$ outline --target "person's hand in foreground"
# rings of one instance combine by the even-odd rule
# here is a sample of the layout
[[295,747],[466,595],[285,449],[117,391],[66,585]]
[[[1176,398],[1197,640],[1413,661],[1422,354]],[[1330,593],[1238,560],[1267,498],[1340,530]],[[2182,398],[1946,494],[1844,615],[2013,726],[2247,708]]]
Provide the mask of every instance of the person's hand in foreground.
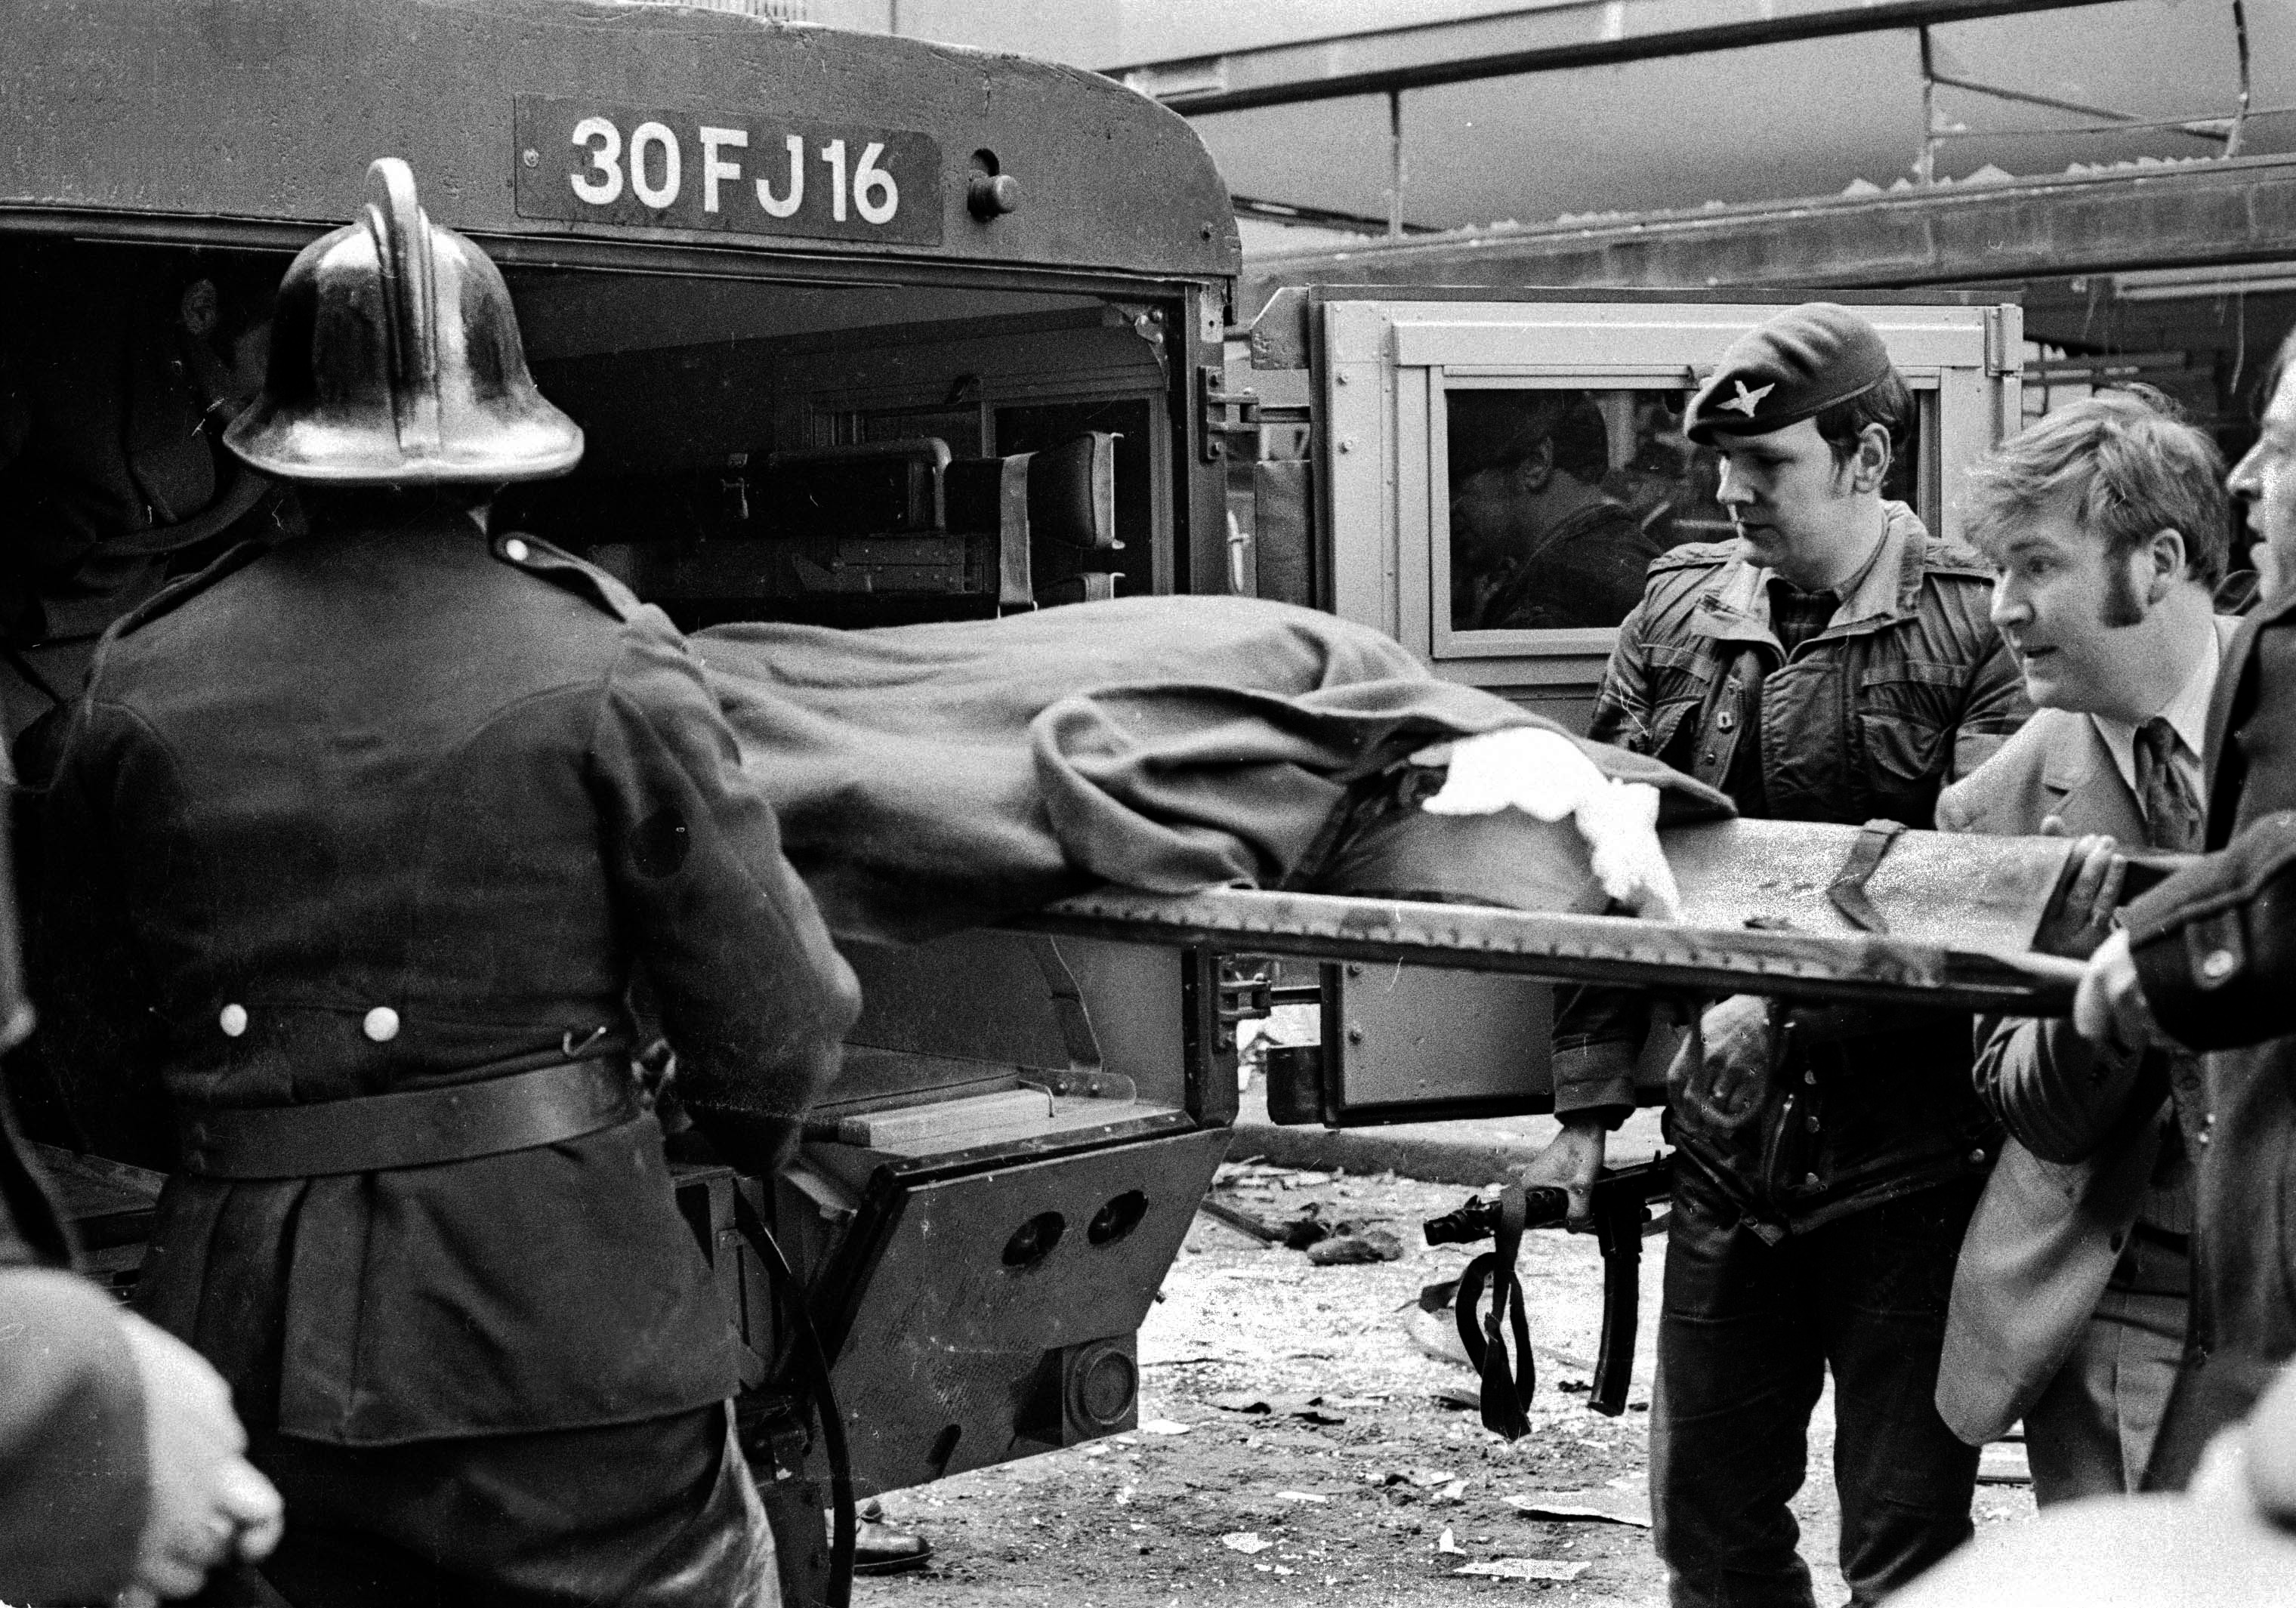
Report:
[[2175,1047],[2174,1043],[2159,1026],[2144,997],[2126,932],[2115,931],[2091,956],[2075,997],[2073,1024],[2083,1038],[2101,1046],[2132,1053],[2154,1046]]
[[138,1372],[145,1408],[151,1507],[131,1585],[119,1599],[123,1608],[147,1608],[155,1602],[192,1596],[201,1587],[210,1570],[237,1559],[258,1561],[275,1548],[284,1526],[282,1497],[267,1479],[242,1456],[247,1442],[224,1381],[200,1354],[144,1318],[123,1313],[123,1328]]
[[2070,853],[2073,870],[2063,898],[2052,907],[2034,938],[2032,948],[2039,952],[2073,959],[2087,959],[2112,935],[2114,917],[2124,885],[2127,862],[2112,836],[2094,834],[2077,839]]

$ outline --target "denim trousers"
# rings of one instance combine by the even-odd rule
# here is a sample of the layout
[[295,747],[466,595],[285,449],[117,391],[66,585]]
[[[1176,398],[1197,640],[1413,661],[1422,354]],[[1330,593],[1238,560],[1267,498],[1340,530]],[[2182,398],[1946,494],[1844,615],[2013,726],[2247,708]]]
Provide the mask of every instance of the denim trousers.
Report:
[[1806,1479],[1808,1426],[1830,1367],[1835,1385],[1834,1471],[1841,1514],[1840,1563],[1857,1605],[1878,1601],[1968,1540],[1978,1450],[1961,1443],[1938,1415],[1933,1399],[1955,1260],[1982,1180],[1936,1185],[1797,1233],[1757,1232],[1714,1181],[1687,1160],[1677,1164],[1668,1246],[1651,1438],[1655,1547],[1669,1571],[1670,1601],[1679,1608],[1812,1608],[1813,1587],[1789,1503]]

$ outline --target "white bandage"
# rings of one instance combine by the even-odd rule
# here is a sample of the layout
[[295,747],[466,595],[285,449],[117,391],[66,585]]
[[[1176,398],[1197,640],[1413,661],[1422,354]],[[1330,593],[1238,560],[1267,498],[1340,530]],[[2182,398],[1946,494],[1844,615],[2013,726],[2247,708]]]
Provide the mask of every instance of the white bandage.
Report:
[[1421,764],[1448,764],[1445,785],[1422,807],[1438,815],[1489,815],[1512,807],[1546,823],[1571,817],[1589,851],[1592,868],[1605,894],[1647,919],[1683,920],[1679,893],[1655,833],[1660,795],[1651,784],[1621,783],[1606,776],[1578,745],[1559,733],[1535,727],[1513,727],[1423,751],[1412,758]]

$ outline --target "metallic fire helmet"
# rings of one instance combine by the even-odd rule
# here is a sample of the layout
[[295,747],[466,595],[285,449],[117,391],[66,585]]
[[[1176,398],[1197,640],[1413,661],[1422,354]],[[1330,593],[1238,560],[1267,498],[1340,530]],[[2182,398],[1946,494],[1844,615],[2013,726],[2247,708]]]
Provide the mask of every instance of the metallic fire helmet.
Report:
[[286,272],[276,303],[266,379],[260,397],[226,431],[225,444],[258,471],[286,480],[348,486],[504,482],[547,478],[570,470],[584,450],[581,428],[540,395],[528,371],[512,304],[498,268],[463,235],[433,225],[419,204],[413,173],[404,160],[385,157],[371,163],[363,216],[303,249]]

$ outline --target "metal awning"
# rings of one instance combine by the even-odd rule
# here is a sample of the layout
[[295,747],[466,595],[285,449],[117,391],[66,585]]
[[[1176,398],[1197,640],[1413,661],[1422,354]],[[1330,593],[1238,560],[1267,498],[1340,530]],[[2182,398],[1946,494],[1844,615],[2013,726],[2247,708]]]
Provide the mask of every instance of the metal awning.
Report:
[[2269,261],[2296,258],[2296,158],[2263,157],[2148,165],[1990,185],[1963,185],[1513,228],[1476,230],[1263,258],[1246,267],[1254,308],[1280,286],[1309,284],[1710,289],[1723,286],[1883,288],[1955,284],[2141,268]]
[[1584,0],[1528,7],[1497,15],[1464,18],[1105,70],[1109,76],[1192,117],[1379,93],[1386,94],[1481,79],[1726,51],[1898,29],[1915,29],[2095,4],[2097,0]]

